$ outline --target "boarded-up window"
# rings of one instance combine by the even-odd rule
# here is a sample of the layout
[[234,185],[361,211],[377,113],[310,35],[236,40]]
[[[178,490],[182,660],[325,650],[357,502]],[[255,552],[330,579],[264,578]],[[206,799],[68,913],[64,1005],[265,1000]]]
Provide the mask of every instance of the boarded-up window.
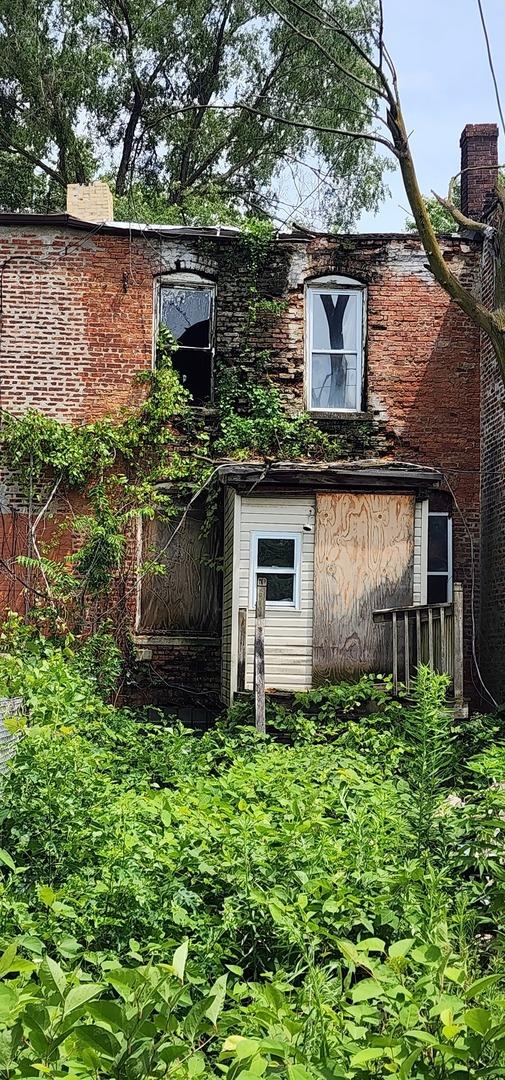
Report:
[[194,506],[187,513],[181,526],[177,528],[181,518],[167,522],[156,520],[143,523],[143,559],[153,559],[166,567],[165,573],[146,576],[142,581],[140,631],[146,633],[163,633],[218,636],[221,626],[221,574],[217,566],[220,531],[216,523],[210,530],[204,529],[205,506]]

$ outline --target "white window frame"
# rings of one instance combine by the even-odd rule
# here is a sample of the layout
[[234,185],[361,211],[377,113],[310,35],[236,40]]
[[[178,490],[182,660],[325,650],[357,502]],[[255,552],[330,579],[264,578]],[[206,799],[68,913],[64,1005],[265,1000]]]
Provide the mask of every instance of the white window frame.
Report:
[[[216,330],[216,317],[217,287],[214,281],[208,280],[199,274],[192,272],[185,272],[181,271],[173,274],[167,273],[159,275],[155,280],[153,349],[152,366],[154,371],[156,367],[156,355],[158,334],[161,323],[161,297],[163,288],[182,288],[198,290],[207,290],[212,292],[212,307],[209,332],[211,372],[209,405],[214,402],[215,378]],[[195,406],[200,409],[203,406]]]
[[[250,610],[256,608],[256,599],[257,576],[263,574],[274,573],[294,576],[293,600],[266,601],[266,609],[285,609],[298,610],[300,605],[301,553],[301,544],[302,536],[300,532],[273,531],[265,529],[255,531],[251,534],[250,547],[250,570],[249,603]],[[294,563],[293,568],[274,567],[266,567],[258,566],[258,539],[294,540]]]
[[[447,578],[447,603],[452,602],[453,596],[453,540],[452,515],[447,511],[432,511],[428,510],[427,516],[426,527],[424,559],[424,593],[423,600],[426,605],[428,602],[428,579],[435,576]],[[447,536],[448,554],[447,571],[429,571],[428,562],[429,524],[429,519],[434,517],[442,517],[447,519]]]
[[[306,332],[305,337],[305,365],[306,405],[307,411],[317,414],[357,413],[362,411],[366,305],[366,289],[359,281],[339,275],[311,280],[306,284],[305,293]],[[356,395],[354,407],[313,407],[312,402],[312,353],[325,351],[313,348],[313,315],[314,295],[332,295],[359,295],[356,307]],[[326,351],[343,355],[350,353],[348,349]]]

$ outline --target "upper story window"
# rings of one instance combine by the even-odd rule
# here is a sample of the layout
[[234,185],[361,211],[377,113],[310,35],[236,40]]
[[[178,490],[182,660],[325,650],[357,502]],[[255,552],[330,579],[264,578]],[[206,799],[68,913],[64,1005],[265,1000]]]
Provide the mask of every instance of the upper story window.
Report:
[[182,383],[191,395],[195,405],[202,405],[211,401],[213,394],[214,327],[215,287],[194,274],[186,274],[171,278],[162,278],[159,287],[159,323],[170,331],[178,343],[178,348],[173,357],[173,366],[180,376]]
[[361,284],[347,278],[337,277],[320,279],[307,285],[307,404],[310,411],[360,411],[362,402],[364,289]]

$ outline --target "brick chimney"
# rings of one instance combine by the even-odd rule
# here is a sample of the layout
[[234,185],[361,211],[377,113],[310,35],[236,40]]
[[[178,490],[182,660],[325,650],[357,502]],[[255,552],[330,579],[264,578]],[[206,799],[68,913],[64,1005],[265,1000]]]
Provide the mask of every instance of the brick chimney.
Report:
[[498,128],[496,124],[481,124],[475,125],[467,124],[460,137],[461,157],[461,209],[464,215],[475,220],[481,220],[489,206],[492,194],[496,185],[498,165]]
[[67,212],[72,216],[88,222],[97,223],[113,220],[113,203],[112,194],[107,184],[99,180],[89,185],[71,184],[67,185],[67,196],[66,200]]

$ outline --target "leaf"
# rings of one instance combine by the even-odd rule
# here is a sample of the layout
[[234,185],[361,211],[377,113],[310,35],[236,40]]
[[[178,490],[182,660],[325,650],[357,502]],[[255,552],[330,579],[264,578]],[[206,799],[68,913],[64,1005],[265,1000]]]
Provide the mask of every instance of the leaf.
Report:
[[73,1031],[73,1035],[78,1038],[80,1043],[109,1058],[113,1058],[119,1050],[121,1045],[118,1039],[110,1032],[96,1024],[86,1024],[75,1027]]
[[104,1022],[118,1030],[123,1030],[126,1023],[121,1007],[117,1002],[108,1000],[99,1000],[90,1002],[87,1012],[96,1020]]
[[5,950],[0,957],[0,977],[11,970],[12,961],[13,961],[17,953],[17,947],[16,943],[11,943]]
[[0,847],[0,862],[6,866],[13,871],[16,871],[16,865],[13,860],[10,854],[4,849]]
[[346,959],[357,967],[362,963],[362,959],[355,945],[346,939],[337,939],[337,946],[344,957]]
[[187,938],[176,950],[173,956],[172,963],[173,970],[182,983],[183,982],[186,963],[188,954],[189,942]]
[[206,1009],[205,1014],[215,1026],[219,1015],[223,1007],[226,995],[227,974],[224,974],[217,979],[210,992],[209,996],[214,995],[214,999],[209,1007]]
[[470,1000],[475,997],[479,996],[481,993],[497,983],[503,980],[503,974],[496,974],[483,977],[473,982],[468,988],[465,994],[466,1000]]
[[63,998],[66,987],[66,978],[59,964],[50,957],[46,955],[39,969],[39,977],[44,987],[51,993],[56,990],[59,996]]
[[17,996],[12,988],[3,983],[4,984],[0,984],[0,1018],[6,1018],[17,1002]]
[[388,954],[390,958],[405,957],[409,952],[414,944],[414,939],[410,938],[406,939],[402,939],[391,944],[388,950]]
[[107,974],[107,981],[114,987],[124,1000],[129,1000],[140,985],[145,983],[145,978],[138,969],[119,968],[111,970]]
[[351,1057],[351,1066],[359,1065],[385,1056],[387,1048],[374,1046],[376,1047],[368,1047],[359,1051]]
[[357,982],[352,990],[352,999],[354,1003],[357,1003],[370,1000],[378,997],[382,995],[382,987],[376,980],[369,978]]
[[399,1080],[403,1080],[410,1075],[412,1066],[423,1053],[423,1047],[419,1047],[412,1051],[409,1055],[403,1062],[399,1070],[398,1075]]
[[465,1011],[463,1017],[465,1024],[478,1034],[485,1035],[491,1025],[491,1015],[488,1010],[481,1008],[474,1008]]
[[37,894],[40,901],[46,906],[50,908],[54,903],[56,899],[56,894],[50,886],[46,885],[37,885]]
[[72,988],[65,999],[64,1006],[64,1015],[67,1015],[73,1011],[99,995],[103,989],[102,984],[84,983]]
[[287,1066],[287,1072],[289,1080],[312,1080],[311,1074],[307,1070],[303,1065],[297,1064],[291,1064]]

